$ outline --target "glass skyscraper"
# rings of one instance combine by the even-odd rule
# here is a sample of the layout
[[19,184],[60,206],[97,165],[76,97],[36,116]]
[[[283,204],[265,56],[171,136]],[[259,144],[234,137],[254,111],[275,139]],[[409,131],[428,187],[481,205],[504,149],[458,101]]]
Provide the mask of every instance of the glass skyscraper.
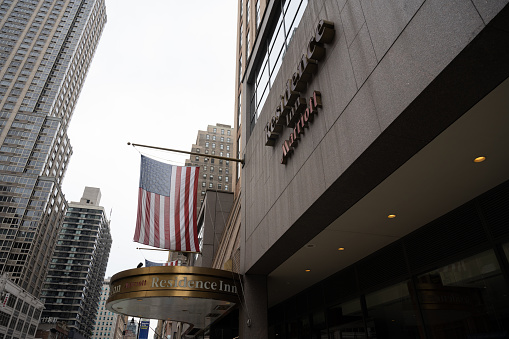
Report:
[[105,4],[103,0],[3,0],[0,4],[0,273],[8,273],[14,282],[35,296],[39,298],[67,206],[61,188],[62,182],[72,150],[67,134],[67,129],[88,69],[106,20]]

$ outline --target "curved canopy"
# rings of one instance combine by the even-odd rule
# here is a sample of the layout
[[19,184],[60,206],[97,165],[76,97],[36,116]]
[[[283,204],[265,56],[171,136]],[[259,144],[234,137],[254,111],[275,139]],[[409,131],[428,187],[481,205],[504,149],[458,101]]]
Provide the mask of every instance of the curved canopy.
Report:
[[176,321],[187,323],[197,328],[203,329],[213,322],[235,305],[240,300],[237,293],[240,289],[238,275],[232,272],[208,268],[180,266],[158,266],[154,267],[139,268],[123,271],[116,274],[111,278],[111,294],[107,301],[106,308],[113,312],[136,317]]

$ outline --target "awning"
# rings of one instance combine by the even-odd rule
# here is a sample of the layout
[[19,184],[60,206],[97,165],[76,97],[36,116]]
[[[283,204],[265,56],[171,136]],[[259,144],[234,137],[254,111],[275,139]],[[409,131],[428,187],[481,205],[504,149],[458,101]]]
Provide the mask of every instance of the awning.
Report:
[[111,278],[110,286],[111,294],[107,301],[106,308],[113,312],[126,315],[143,318],[177,321],[189,324],[196,328],[204,329],[240,301],[237,292],[240,292],[239,275],[232,272],[208,268],[180,266],[158,266],[154,267],[139,268],[123,271],[116,274]]

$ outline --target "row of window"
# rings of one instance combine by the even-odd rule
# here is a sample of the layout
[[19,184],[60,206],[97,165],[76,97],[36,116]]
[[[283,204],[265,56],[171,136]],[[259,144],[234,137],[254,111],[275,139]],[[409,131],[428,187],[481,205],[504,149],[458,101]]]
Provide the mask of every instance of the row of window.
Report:
[[289,0],[281,5],[281,11],[274,31],[270,39],[263,41],[261,50],[263,57],[262,61],[255,71],[255,81],[254,86],[250,100],[251,128],[254,126],[276,77],[289,44],[307,6],[307,0]]
[[[209,134],[206,134],[206,140],[210,140],[211,138]],[[216,135],[212,135],[212,140],[215,141],[217,140]],[[225,139],[222,135],[220,138],[221,143],[222,142],[226,141],[225,140]],[[230,143],[231,142],[231,138],[227,137],[226,140],[227,143]],[[229,132],[228,135],[232,134],[230,132],[230,130],[227,131]]]
[[[217,184],[217,189],[220,190],[228,191],[229,189],[229,185],[224,185],[224,189],[222,188],[222,184],[220,183]],[[208,187],[213,189],[214,187],[213,183],[209,183],[209,185]],[[205,191],[201,191],[201,195],[205,195],[206,192]],[[205,187],[206,185],[206,183],[202,183],[202,187]]]
[[[227,135],[231,136],[229,135],[231,135],[231,130],[226,130]],[[223,129],[221,129],[221,135],[224,135],[225,134],[225,130]],[[217,133],[217,128],[214,127],[213,129],[213,133]]]

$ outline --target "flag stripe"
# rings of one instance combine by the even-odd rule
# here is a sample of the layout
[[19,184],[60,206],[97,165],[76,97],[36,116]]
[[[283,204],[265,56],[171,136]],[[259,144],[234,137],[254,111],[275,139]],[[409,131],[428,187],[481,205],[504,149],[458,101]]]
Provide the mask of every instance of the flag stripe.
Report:
[[153,207],[154,205],[153,224],[154,224],[153,231],[150,238],[151,240],[151,246],[158,247],[160,247],[159,240],[159,230],[160,224],[159,226],[160,206],[160,195],[155,195],[154,198],[154,202]]
[[[192,204],[191,203],[192,211],[191,215],[193,219],[193,225],[197,225],[197,215],[198,211],[196,210],[196,206],[197,200],[196,202],[198,191],[198,172],[199,168],[194,167],[196,168],[193,168],[194,177],[194,181],[192,181],[193,185]],[[197,231],[197,227],[190,227],[190,228],[192,235],[193,243],[192,250],[190,250],[194,252],[198,252],[200,251],[199,247],[199,243]]]
[[181,167],[178,167],[176,173],[176,177],[175,186],[176,190],[175,195],[176,199],[175,200],[175,232],[176,244],[176,248],[179,249],[182,247],[181,242],[181,225],[180,218],[181,206],[180,201],[181,201],[180,197],[181,193]]
[[[185,231],[183,235],[184,238],[182,242],[186,244],[186,248],[191,248],[189,238],[189,191],[188,187],[185,187],[183,196],[184,198],[184,213],[183,220],[184,218]],[[189,182],[190,182],[190,168],[186,168],[185,173],[186,181],[182,184],[184,185]]]

